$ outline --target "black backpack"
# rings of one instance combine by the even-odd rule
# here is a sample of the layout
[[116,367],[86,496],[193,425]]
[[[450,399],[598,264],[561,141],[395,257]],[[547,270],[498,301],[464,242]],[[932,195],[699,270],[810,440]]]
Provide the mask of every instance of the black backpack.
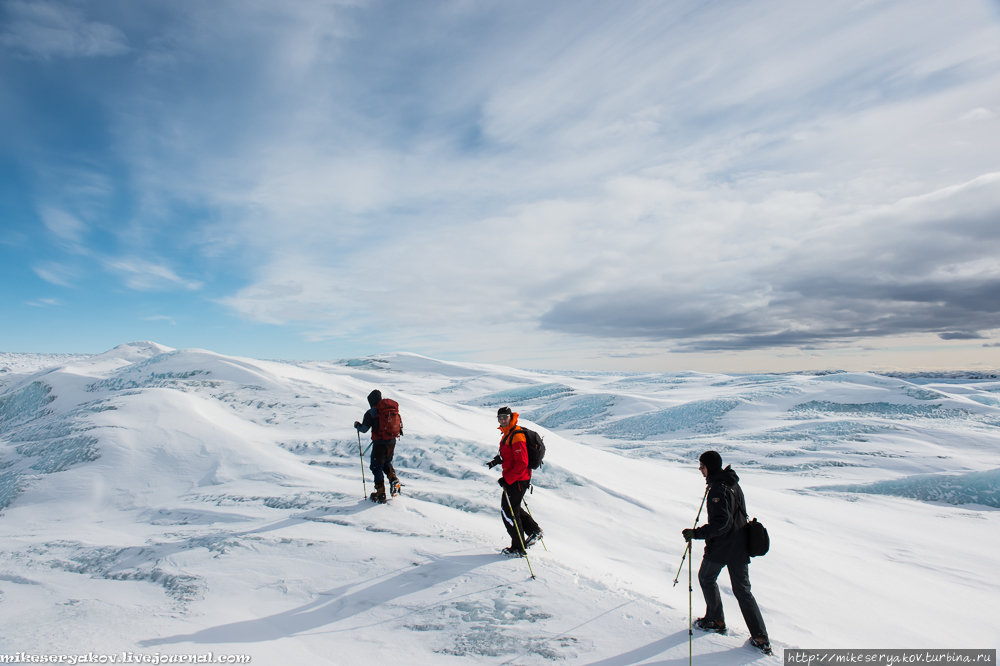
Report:
[[755,518],[746,524],[748,554],[752,557],[762,556],[768,552],[769,548],[769,536],[765,527]]
[[750,521],[746,510],[745,501],[741,503],[732,486],[726,486],[733,498],[734,511],[741,511],[746,521],[745,530],[746,542],[748,553],[751,557],[756,557],[765,555],[769,550],[769,536],[765,527],[755,518]]
[[525,435],[527,446],[528,463],[531,470],[536,470],[542,465],[546,450],[542,436],[530,429],[519,426],[512,430],[508,436],[512,436],[515,433],[520,432]]

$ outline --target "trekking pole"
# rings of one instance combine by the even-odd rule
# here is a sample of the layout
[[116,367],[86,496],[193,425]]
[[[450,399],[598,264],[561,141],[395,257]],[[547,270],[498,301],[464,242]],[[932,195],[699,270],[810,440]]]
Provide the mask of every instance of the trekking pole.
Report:
[[[691,542],[688,540],[688,546],[685,551],[676,576],[673,582],[673,586],[677,585],[683,568],[685,557],[686,559],[691,552]],[[697,528],[698,520],[699,522],[701,512],[708,494],[708,487],[707,487],[694,522],[693,528]]]
[[[533,516],[527,503],[525,499],[524,501],[523,499],[525,507],[529,514],[533,521]],[[544,549],[547,551],[547,547],[545,545],[544,538],[541,538],[540,540],[542,544]]]
[[[692,598],[693,594],[691,557],[688,558],[689,582],[689,666],[692,666],[693,660],[693,603]],[[688,547],[687,549],[690,553],[691,547],[691,541],[688,541]]]
[[361,464],[362,471],[363,489],[364,494],[362,499],[367,499],[368,496],[366,488],[364,470],[363,454],[361,446],[360,435],[360,431],[358,431],[359,451],[359,456]]
[[522,549],[531,575],[531,579],[535,579],[531,565],[527,553],[527,549],[524,544],[524,540],[519,522],[514,514],[513,507],[509,499],[507,492],[505,487],[503,490],[506,501],[512,517],[515,529],[517,532],[522,545]]

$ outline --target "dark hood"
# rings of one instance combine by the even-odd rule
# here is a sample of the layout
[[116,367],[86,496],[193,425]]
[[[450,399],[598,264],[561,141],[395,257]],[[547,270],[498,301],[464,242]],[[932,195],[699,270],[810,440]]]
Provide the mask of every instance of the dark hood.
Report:
[[382,396],[380,390],[374,390],[368,395],[367,399],[371,407],[373,408],[382,400]]
[[724,469],[709,475],[706,480],[707,484],[711,484],[717,482],[721,482],[727,485],[732,486],[738,484],[739,478],[735,471],[731,467],[731,465],[727,465]]

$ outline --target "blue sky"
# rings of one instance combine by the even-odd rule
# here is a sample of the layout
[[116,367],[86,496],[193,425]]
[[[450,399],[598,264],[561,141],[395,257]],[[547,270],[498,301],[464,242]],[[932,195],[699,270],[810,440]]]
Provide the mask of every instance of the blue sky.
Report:
[[477,2],[19,1],[0,2],[0,310],[0,350],[97,352],[136,339],[264,358],[334,358],[403,349],[442,358],[549,368],[756,371],[765,370],[1000,367],[1000,250],[1000,3],[983,1],[721,2]]

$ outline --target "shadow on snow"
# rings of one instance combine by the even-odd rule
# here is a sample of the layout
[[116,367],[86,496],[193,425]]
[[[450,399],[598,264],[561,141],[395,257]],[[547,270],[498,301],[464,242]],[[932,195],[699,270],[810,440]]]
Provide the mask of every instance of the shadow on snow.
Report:
[[139,645],[147,647],[188,642],[201,644],[265,642],[299,634],[339,622],[401,597],[421,591],[469,572],[481,566],[498,561],[495,554],[437,556],[431,562],[408,569],[387,580],[348,594],[346,592],[358,584],[346,585],[320,594],[316,600],[294,609],[266,617],[212,627],[194,633],[140,641]]

